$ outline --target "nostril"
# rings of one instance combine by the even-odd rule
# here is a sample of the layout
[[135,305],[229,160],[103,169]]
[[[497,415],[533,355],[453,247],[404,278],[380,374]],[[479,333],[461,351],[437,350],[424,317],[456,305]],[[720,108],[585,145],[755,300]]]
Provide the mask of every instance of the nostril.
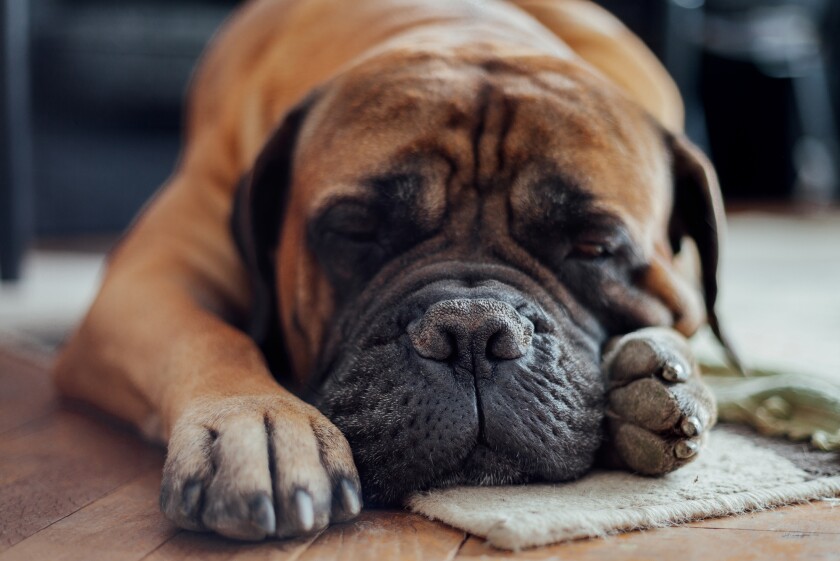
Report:
[[498,331],[489,338],[486,349],[487,357],[492,360],[514,360],[525,355],[530,347],[533,334],[533,324],[524,318],[518,318],[520,321],[510,322],[504,322]]
[[425,317],[408,324],[407,332],[412,345],[419,355],[433,360],[444,361],[448,359],[456,352],[457,344],[454,335],[434,324]]

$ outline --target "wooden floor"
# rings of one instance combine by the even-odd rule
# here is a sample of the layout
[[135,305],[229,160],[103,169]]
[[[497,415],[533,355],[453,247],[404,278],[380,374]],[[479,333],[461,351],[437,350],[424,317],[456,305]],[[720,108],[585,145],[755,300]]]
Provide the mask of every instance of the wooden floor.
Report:
[[693,560],[840,560],[840,507],[834,511],[830,501],[733,518],[711,520],[679,527],[628,534],[523,551],[516,555],[490,548],[482,540],[407,512],[364,512],[356,521],[331,528],[317,536],[295,541],[242,544],[217,537],[178,530],[159,513],[157,502],[163,451],[146,444],[124,428],[79,407],[59,403],[50,384],[44,359],[0,348],[0,560],[222,560],[408,559],[429,560],[517,558],[525,559],[624,560],[666,559]]

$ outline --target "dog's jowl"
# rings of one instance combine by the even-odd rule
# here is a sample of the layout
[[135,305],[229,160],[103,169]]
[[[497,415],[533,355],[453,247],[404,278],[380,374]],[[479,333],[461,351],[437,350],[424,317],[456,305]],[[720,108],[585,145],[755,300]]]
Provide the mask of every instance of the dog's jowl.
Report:
[[593,4],[577,0],[466,1],[376,0],[337,3],[326,0],[257,0],[233,18],[204,58],[190,94],[187,142],[178,170],[114,252],[98,299],[57,363],[56,378],[62,390],[127,419],[168,446],[161,501],[165,514],[181,526],[246,539],[305,534],[356,515],[363,504],[397,504],[412,492],[458,484],[489,485],[571,480],[597,465],[658,476],[696,458],[717,412],[684,339],[707,321],[717,330],[714,310],[721,211],[717,182],[708,160],[681,135],[682,106],[673,84],[650,53],[619,23]]

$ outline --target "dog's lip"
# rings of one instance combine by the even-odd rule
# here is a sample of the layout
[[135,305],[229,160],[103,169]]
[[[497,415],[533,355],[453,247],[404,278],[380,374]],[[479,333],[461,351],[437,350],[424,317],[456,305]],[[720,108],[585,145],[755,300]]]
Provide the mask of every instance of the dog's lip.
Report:
[[476,456],[480,453],[488,452],[492,452],[492,449],[484,441],[483,432],[480,432],[473,447],[467,454],[462,462],[462,468],[468,467],[471,462],[475,461]]
[[495,485],[519,483],[527,481],[527,476],[523,480],[523,474],[519,471],[493,475],[486,472],[486,462],[488,454],[497,461],[501,460],[504,464],[508,463],[506,457],[484,442],[478,441],[471,451],[467,454],[457,470],[451,474],[459,480],[458,484],[471,485]]

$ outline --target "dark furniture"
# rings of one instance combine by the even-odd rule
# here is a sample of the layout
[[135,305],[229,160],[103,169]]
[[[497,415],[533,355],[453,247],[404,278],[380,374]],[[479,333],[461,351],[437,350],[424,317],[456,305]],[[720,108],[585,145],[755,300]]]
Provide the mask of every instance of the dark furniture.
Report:
[[701,95],[706,109],[711,151],[719,174],[727,183],[729,196],[789,198],[810,202],[829,202],[838,195],[838,138],[830,85],[831,76],[836,73],[836,61],[830,59],[831,41],[837,41],[837,31],[827,27],[833,0],[706,0],[705,14]]
[[0,15],[0,58],[3,62],[0,68],[0,280],[14,279],[18,277],[22,254],[33,232],[33,221],[31,193],[31,140],[30,136],[28,40],[28,3],[20,0],[0,0],[2,7]]
[[0,270],[4,280],[17,278],[24,248],[32,237],[109,234],[121,231],[174,167],[180,142],[181,108],[191,71],[208,40],[237,2],[233,0],[4,0],[2,38],[4,61],[2,76],[3,132],[0,159]]
[[635,1],[603,0],[604,4],[647,41],[664,62],[678,84],[686,102],[686,132],[712,156],[727,199],[773,199],[827,204],[840,196],[840,149],[837,130],[840,125],[840,3],[832,0],[648,0]]
[[230,0],[39,0],[34,4],[32,34],[35,147],[36,228],[40,237],[120,231],[173,169],[180,141],[181,108],[192,69],[208,40],[236,3]]

